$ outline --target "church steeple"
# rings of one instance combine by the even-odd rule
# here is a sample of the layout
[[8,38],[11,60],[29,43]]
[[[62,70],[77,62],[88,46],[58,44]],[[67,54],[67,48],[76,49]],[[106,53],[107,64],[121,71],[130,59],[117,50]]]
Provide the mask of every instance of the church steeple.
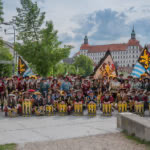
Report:
[[131,39],[136,39],[136,35],[134,29],[134,25],[132,31],[131,35]]
[[88,44],[88,39],[87,34],[84,39],[84,44]]

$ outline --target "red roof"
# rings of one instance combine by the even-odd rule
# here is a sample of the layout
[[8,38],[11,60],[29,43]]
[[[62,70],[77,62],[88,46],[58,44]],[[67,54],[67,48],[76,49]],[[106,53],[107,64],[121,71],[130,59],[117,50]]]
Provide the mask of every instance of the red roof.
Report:
[[91,46],[89,49],[89,53],[91,53],[104,52],[108,50],[113,51],[123,51],[127,49],[127,44],[110,44],[108,45],[103,45]]
[[91,46],[87,44],[82,44],[80,48],[80,50],[85,50],[89,48]]
[[128,43],[116,44],[101,45],[95,45],[91,46],[87,44],[82,44],[80,48],[80,50],[88,50],[88,53],[92,53],[105,52],[108,50],[113,51],[123,51],[127,50],[128,46],[139,46],[141,50],[142,47],[136,39],[130,39]]
[[130,39],[128,42],[128,46],[139,46],[139,41],[135,39]]
[[104,52],[108,50],[113,51],[123,51],[127,49],[128,44],[122,43],[124,44],[116,44],[102,45],[88,46],[90,45],[86,46],[88,45],[82,45],[80,49],[80,50],[87,49],[89,54],[90,53]]

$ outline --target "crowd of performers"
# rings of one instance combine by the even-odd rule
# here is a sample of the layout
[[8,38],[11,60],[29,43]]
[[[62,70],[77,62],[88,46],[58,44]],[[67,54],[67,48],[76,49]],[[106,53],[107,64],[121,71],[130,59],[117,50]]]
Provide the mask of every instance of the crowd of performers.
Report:
[[117,109],[119,103],[133,104],[130,108],[134,112],[134,103],[143,102],[144,110],[149,109],[150,95],[150,82],[149,78],[141,77],[140,79],[129,76],[125,79],[123,75],[119,75],[118,77],[105,77],[98,79],[93,79],[93,77],[68,76],[65,77],[61,76],[56,78],[54,77],[43,78],[39,76],[21,77],[15,76],[11,78],[4,78],[6,77],[0,79],[0,102],[1,108],[0,106],[1,111],[4,111],[6,115],[9,110],[15,108],[20,116],[23,112],[22,103],[27,100],[32,101],[32,108],[31,113],[34,114],[35,112],[35,108],[43,107],[47,105],[56,107],[53,107],[55,112],[58,112],[59,110],[58,104],[61,103],[66,104],[67,108],[66,109],[67,113],[70,114],[74,111],[74,105],[78,103],[83,104],[83,109],[87,109],[89,103],[96,104],[100,110],[102,110],[103,104],[107,103],[113,105],[113,109]]

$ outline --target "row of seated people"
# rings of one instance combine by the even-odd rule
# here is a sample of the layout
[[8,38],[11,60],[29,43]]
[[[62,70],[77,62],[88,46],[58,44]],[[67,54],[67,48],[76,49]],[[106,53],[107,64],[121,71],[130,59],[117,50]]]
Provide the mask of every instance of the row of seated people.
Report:
[[59,111],[59,105],[57,104],[63,103],[67,105],[67,112],[69,113],[73,111],[74,109],[74,104],[79,103],[81,103],[85,109],[88,105],[88,104],[93,103],[100,107],[101,111],[102,109],[102,104],[106,103],[110,103],[115,107],[113,108],[117,108],[117,104],[120,102],[124,102],[128,104],[131,102],[134,104],[134,103],[139,102],[143,102],[144,106],[144,109],[148,109],[149,107],[149,102],[150,92],[146,93],[142,90],[139,91],[139,95],[136,95],[136,91],[132,91],[129,96],[129,94],[127,94],[125,90],[121,90],[116,96],[116,98],[115,99],[109,91],[107,91],[102,94],[97,95],[99,96],[95,96],[93,91],[89,91],[87,96],[85,97],[80,90],[76,91],[71,94],[63,91],[57,91],[54,93],[48,93],[46,97],[44,98],[40,92],[26,92],[22,94],[18,94],[17,92],[14,94],[10,94],[8,99],[5,105],[5,107],[4,109],[6,113],[9,109],[17,108],[15,109],[18,109],[19,114],[22,114],[22,105],[23,101],[27,100],[31,100],[32,102],[32,109],[34,114],[34,108],[37,107],[43,106],[50,105],[54,106],[55,110],[55,111]]

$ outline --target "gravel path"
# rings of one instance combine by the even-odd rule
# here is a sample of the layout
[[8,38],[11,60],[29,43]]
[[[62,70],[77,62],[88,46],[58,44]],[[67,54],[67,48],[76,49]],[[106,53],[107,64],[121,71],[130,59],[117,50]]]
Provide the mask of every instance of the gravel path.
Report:
[[110,133],[112,134],[108,134],[92,136],[76,138],[60,140],[53,141],[47,142],[38,142],[32,143],[20,144],[17,148],[17,150],[146,150],[146,148],[144,145],[138,144],[135,142],[131,140],[129,140],[121,133]]

